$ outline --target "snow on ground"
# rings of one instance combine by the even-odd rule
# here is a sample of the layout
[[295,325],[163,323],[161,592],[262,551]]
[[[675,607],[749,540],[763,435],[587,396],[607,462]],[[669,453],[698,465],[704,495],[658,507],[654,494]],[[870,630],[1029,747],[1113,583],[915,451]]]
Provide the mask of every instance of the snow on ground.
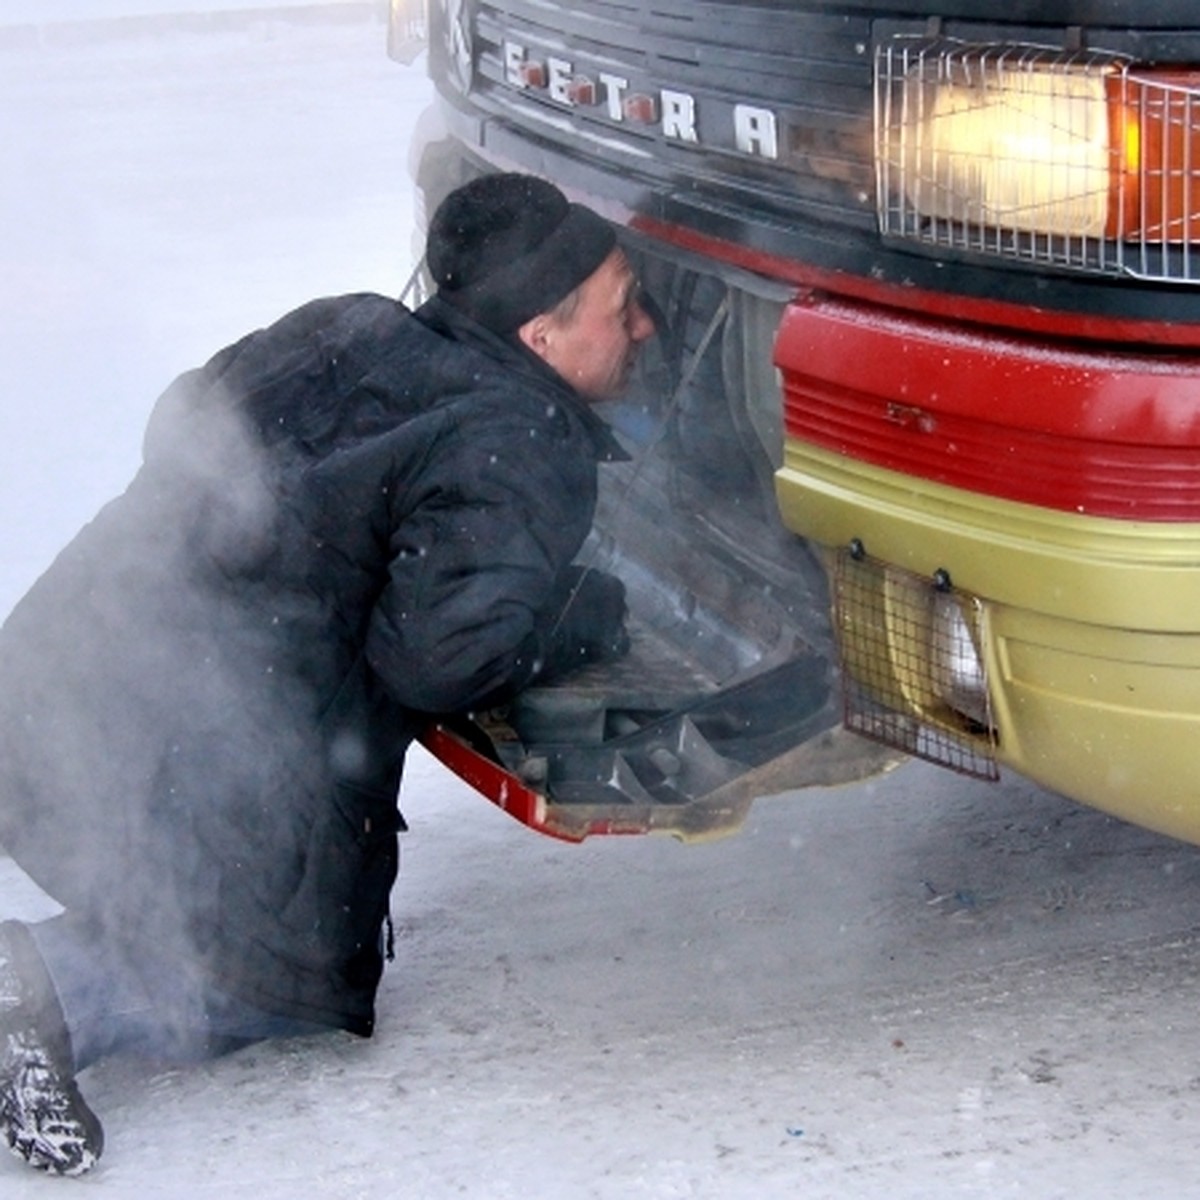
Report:
[[[1183,1197],[1200,1195],[1193,1141],[1200,1110],[1198,852],[1068,804],[1016,779],[991,787],[913,764],[868,785],[760,800],[739,837],[693,848],[648,838],[561,845],[523,831],[419,755],[406,778],[404,867],[395,897],[399,954],[380,991],[380,1033],[369,1043],[341,1036],[269,1045],[191,1070],[112,1061],[84,1073],[83,1086],[106,1122],[110,1145],[100,1171],[78,1183],[42,1179],[2,1156],[0,1195],[15,1200],[73,1192],[112,1199],[543,1198],[754,1200],[793,1198]],[[418,71],[388,64],[377,17],[351,20],[260,18],[197,32],[193,24],[84,39],[47,36],[19,47],[0,38],[0,263],[0,612],[6,611],[66,539],[134,470],[142,421],[168,379],[240,334],[314,295],[367,287],[397,293],[411,264],[407,139],[429,91]],[[36,917],[50,903],[0,858],[0,913]]]
[[[346,14],[353,8],[372,8],[381,14],[387,9],[387,0],[0,0],[0,26],[58,26],[68,23],[125,22],[148,19],[162,23],[164,19],[190,18],[200,16],[206,19],[219,15],[242,19],[248,14],[280,14],[323,8],[327,19],[339,7]],[[127,28],[114,31],[123,36]]]

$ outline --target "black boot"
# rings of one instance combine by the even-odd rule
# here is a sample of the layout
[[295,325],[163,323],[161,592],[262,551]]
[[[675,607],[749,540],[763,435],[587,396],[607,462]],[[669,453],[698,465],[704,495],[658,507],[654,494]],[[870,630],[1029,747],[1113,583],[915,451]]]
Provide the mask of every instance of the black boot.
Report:
[[0,924],[0,1129],[11,1151],[34,1168],[61,1175],[80,1175],[93,1168],[103,1149],[102,1125],[81,1096],[75,1080],[70,1040],[58,999],[32,937],[24,925],[9,920]]

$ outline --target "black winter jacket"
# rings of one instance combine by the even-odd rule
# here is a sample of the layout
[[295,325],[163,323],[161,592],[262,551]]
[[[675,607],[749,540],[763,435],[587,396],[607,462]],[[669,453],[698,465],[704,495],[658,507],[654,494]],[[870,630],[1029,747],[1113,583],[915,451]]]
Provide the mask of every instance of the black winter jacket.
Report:
[[380,934],[396,869],[398,774],[419,713],[466,710],[495,700],[529,682],[546,654],[560,584],[594,517],[597,460],[620,452],[587,406],[538,360],[433,301],[416,316],[382,296],[360,295],[313,302],[219,353],[205,367],[180,377],[159,400],[147,431],[143,465],[129,488],[80,533],[14,610],[0,633],[0,841],[52,895],[145,961],[205,978],[272,1012],[369,1033],[381,964]]

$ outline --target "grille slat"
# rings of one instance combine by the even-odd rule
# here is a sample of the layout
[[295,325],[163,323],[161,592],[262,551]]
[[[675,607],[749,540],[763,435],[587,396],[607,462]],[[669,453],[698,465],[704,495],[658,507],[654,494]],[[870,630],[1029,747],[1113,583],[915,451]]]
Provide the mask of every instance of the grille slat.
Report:
[[937,418],[937,434],[926,439],[897,437],[897,424],[886,415],[886,403],[875,397],[853,397],[822,386],[816,379],[792,379],[785,391],[785,424],[789,435],[844,455],[945,484],[1029,503],[1045,504],[1048,494],[1071,493],[1055,507],[1101,515],[1161,520],[1195,520],[1200,513],[1200,483],[1196,450],[1182,448],[1172,453],[1160,447],[1104,444],[997,425],[981,420]]

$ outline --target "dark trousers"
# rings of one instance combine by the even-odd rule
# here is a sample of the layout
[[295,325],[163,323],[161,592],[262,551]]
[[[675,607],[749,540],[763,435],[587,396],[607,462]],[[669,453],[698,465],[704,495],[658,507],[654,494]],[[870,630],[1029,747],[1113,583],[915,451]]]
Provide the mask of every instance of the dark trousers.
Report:
[[328,1027],[279,1016],[257,1009],[214,987],[185,964],[156,962],[151,955],[135,964],[111,945],[97,939],[89,924],[68,913],[29,927],[60,1001],[71,1042],[77,1071],[109,1055],[132,1055],[173,1062],[199,1061],[255,1041],[328,1032]]

